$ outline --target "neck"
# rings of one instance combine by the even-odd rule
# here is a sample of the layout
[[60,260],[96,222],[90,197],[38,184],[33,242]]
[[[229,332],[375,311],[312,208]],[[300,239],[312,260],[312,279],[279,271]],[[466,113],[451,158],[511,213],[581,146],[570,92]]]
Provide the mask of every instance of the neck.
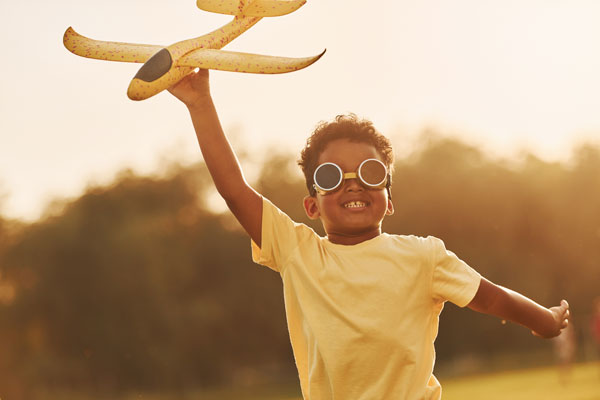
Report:
[[374,238],[381,235],[381,229],[379,226],[378,228],[363,232],[357,233],[350,233],[352,234],[337,232],[327,232],[327,237],[330,242],[335,244],[346,245],[355,245]]

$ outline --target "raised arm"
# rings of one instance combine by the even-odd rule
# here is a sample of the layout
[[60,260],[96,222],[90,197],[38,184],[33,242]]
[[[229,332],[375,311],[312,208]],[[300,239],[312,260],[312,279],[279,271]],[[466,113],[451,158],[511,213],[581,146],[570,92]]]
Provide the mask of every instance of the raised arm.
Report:
[[540,305],[526,297],[512,290],[496,285],[482,277],[478,291],[468,307],[476,311],[496,316],[522,325],[530,329],[534,335],[546,338],[556,337],[568,325],[569,311],[569,306],[566,300],[562,300],[560,306],[553,307],[548,309]]
[[262,209],[262,198],[246,181],[236,156],[223,131],[210,94],[208,70],[200,70],[189,75],[174,86],[168,90],[186,105],[189,110],[203,157],[217,189],[234,215],[256,244],[261,245]]

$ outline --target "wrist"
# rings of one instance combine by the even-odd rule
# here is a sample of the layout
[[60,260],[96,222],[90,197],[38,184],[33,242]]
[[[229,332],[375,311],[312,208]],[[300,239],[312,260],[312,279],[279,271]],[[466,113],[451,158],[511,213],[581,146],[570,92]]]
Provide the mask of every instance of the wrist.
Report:
[[544,316],[539,322],[539,325],[535,331],[538,336],[545,338],[551,338],[557,336],[560,332],[560,328],[553,312],[549,309],[545,309]]
[[190,101],[185,103],[188,109],[192,113],[197,111],[201,111],[213,106],[213,102],[211,97],[209,93],[202,96],[196,98]]

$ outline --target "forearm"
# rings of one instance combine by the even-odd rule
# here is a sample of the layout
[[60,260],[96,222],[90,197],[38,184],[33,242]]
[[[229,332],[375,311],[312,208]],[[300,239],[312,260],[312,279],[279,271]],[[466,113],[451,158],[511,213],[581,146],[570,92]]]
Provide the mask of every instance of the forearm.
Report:
[[[480,287],[474,299],[469,305],[470,308],[476,311],[496,316],[500,318],[514,322],[528,328],[538,335],[547,338],[557,336],[563,327],[562,322],[552,310],[542,306],[530,299],[512,290],[494,284],[482,277]],[[568,318],[567,314],[564,318]]]
[[489,310],[489,313],[524,326],[544,337],[551,337],[558,334],[554,317],[551,311],[528,298],[512,290],[500,286],[501,292]]
[[188,107],[201,151],[207,167],[213,179],[216,188],[220,194],[226,201],[235,197],[240,190],[244,190],[247,184],[244,178],[243,173],[238,160],[232,148],[223,131],[214,105],[209,95],[202,101]]

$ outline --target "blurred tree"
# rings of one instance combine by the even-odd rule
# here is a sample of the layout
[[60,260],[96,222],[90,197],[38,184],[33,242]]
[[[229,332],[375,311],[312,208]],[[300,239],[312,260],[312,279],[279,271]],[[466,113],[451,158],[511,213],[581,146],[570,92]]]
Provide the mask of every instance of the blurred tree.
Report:
[[[10,361],[22,375],[21,380],[47,386],[87,387],[96,391],[135,388],[168,388],[216,383],[239,368],[256,363],[292,365],[277,275],[252,271],[249,255],[249,242],[238,232],[224,231],[222,217],[202,208],[206,191],[206,169],[198,167],[179,171],[167,179],[137,177],[129,172],[121,174],[112,186],[91,188],[80,198],[65,206],[63,213],[30,226],[20,240],[8,250],[3,268],[18,281],[18,294],[14,303],[2,315],[16,336],[11,339],[19,348]],[[270,339],[270,353],[261,350]],[[248,253],[236,251],[248,247]]]

